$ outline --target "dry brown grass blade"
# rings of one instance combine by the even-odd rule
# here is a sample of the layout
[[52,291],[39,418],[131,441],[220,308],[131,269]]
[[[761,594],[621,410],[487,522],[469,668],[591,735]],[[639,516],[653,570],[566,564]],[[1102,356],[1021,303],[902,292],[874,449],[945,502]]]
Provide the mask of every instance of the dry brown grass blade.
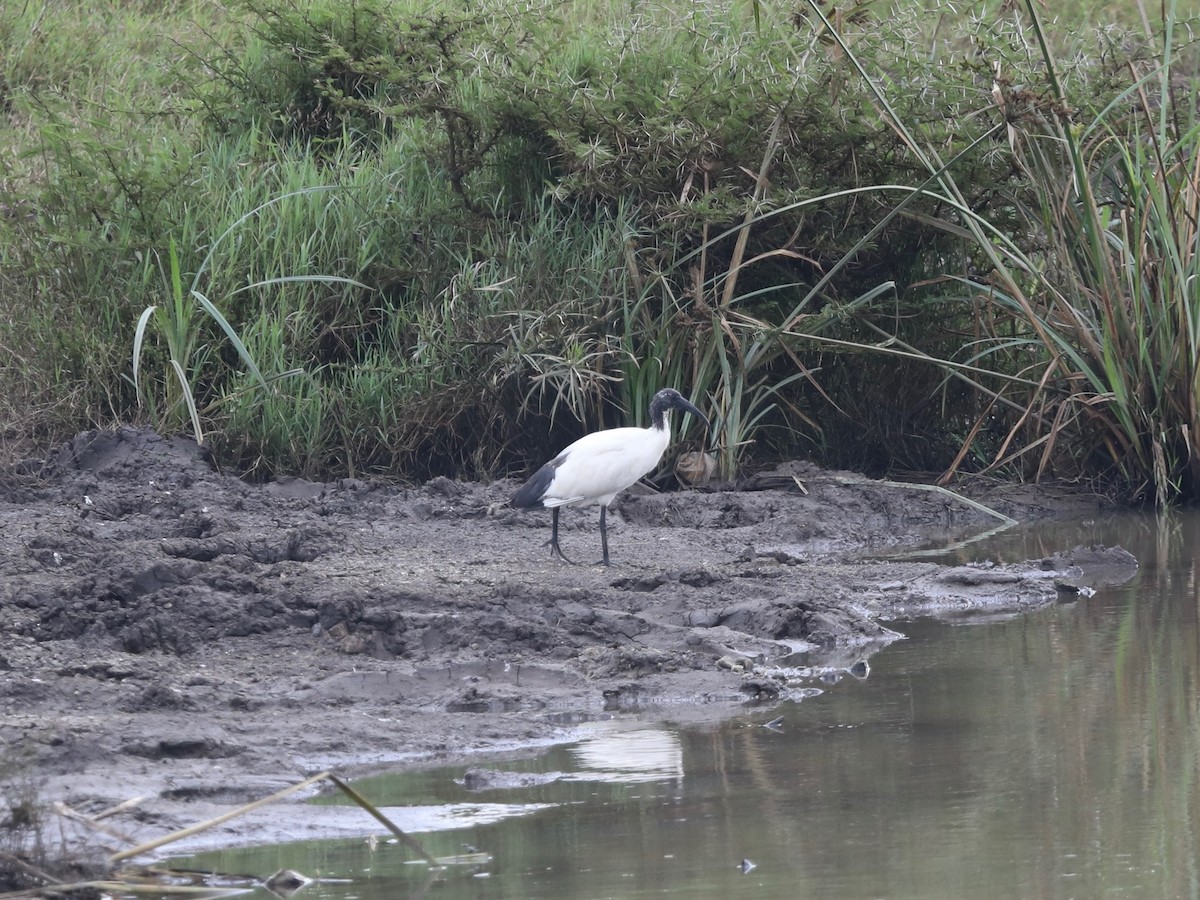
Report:
[[276,793],[213,818],[116,853],[109,857],[109,862],[114,863],[146,853],[187,837],[197,834],[268,804],[272,803],[323,780],[331,778],[331,772],[322,772]]
[[905,482],[871,479],[864,476],[838,475],[834,480],[847,485],[856,485],[860,484],[877,485],[901,489],[933,492],[961,503],[993,517],[1002,522],[1005,527],[1020,524],[1017,520],[979,502],[971,499],[937,484],[930,484],[918,482]]
[[124,801],[99,812],[90,817],[94,821],[98,821],[126,811],[139,805],[150,797],[144,796],[139,796]]
[[[1029,402],[1022,413],[1013,425],[995,455],[992,463],[984,469],[985,472],[1001,465],[1008,460],[1005,459],[1009,446],[1030,419],[1040,420],[1041,416],[1034,411],[1039,400],[1044,396],[1053,373],[1059,368],[1061,360],[1057,354],[1047,364]],[[1019,451],[1014,457],[1020,455]]]
[[737,276],[742,264],[749,238],[751,225],[758,215],[757,207],[766,193],[770,168],[779,144],[779,133],[784,113],[780,111],[772,124],[763,158],[756,179],[753,197],[754,202],[746,212],[741,229],[738,235],[726,278],[721,304],[722,307],[728,307],[733,299],[737,281]]
[[1058,437],[1066,427],[1072,404],[1068,401],[1060,404],[1057,410],[1046,440],[1035,477],[1039,482],[1052,463],[1054,450]]
[[957,472],[963,461],[973,446],[976,438],[991,415],[997,401],[993,397],[977,418],[971,429],[963,440],[959,450],[950,464],[940,477],[935,481],[939,485],[945,485],[956,476]]
[[61,801],[57,801],[51,806],[57,814],[63,817],[79,823],[94,831],[115,839],[132,846],[137,843],[136,839],[113,827],[102,823],[98,821],[99,816],[91,817],[77,811]]

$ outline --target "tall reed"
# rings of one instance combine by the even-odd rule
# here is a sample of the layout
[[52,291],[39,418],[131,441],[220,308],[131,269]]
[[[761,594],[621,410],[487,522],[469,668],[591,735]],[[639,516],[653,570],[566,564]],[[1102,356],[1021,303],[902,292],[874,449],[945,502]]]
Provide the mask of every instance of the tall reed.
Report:
[[[986,280],[949,275],[968,291],[962,300],[979,304],[977,339],[964,346],[965,360],[926,358],[972,385],[986,400],[951,471],[957,468],[984,427],[1006,409],[1007,433],[999,442],[990,466],[1015,465],[1035,455],[1034,474],[1103,475],[1106,467],[1118,474],[1130,496],[1145,496],[1162,505],[1200,489],[1197,400],[1200,389],[1200,250],[1197,240],[1200,205],[1200,89],[1194,74],[1179,73],[1175,5],[1166,6],[1158,64],[1144,73],[1132,67],[1129,88],[1090,116],[1070,106],[1046,30],[1034,3],[1027,1],[1028,39],[1041,57],[1047,82],[1039,93],[998,67],[992,95],[1007,132],[1012,158],[1022,177],[1005,206],[1017,219],[987,217],[971,207],[961,184],[932,147],[922,143],[893,110],[883,89],[812,0],[811,6],[874,91],[881,110],[931,176],[925,184],[902,192],[936,198],[951,215],[941,220],[898,206],[897,211],[961,235],[991,271]],[[890,339],[885,346],[861,348],[891,353],[910,353]]]
[[[996,93],[1002,108],[1011,113],[1013,155],[1030,185],[1014,203],[1033,241],[1005,246],[992,284],[980,294],[1020,325],[1025,341],[1048,361],[1042,378],[1002,448],[1002,460],[1039,446],[1039,474],[1066,456],[1081,468],[1098,469],[1098,455],[1117,471],[1131,493],[1162,505],[1200,490],[1199,398],[1200,390],[1200,119],[1197,115],[1200,85],[1183,67],[1177,44],[1175,3],[1166,5],[1158,64],[1144,73],[1132,68],[1130,87],[1099,111],[1087,114],[1068,105],[1037,5],[1027,3],[1030,26],[1047,68],[1048,91],[1034,100],[998,80]],[[1017,432],[1029,428],[1039,437],[1026,448],[1014,449]]]

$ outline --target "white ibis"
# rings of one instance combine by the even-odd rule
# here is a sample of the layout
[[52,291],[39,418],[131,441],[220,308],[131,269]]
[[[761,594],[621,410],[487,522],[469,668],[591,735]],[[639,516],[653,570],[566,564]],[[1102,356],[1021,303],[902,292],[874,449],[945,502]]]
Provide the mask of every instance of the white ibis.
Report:
[[708,419],[676,390],[667,387],[653,397],[650,407],[651,426],[647,428],[627,427],[608,429],[586,435],[565,448],[558,456],[546,463],[516,492],[511,501],[513,507],[528,508],[539,504],[552,509],[551,552],[566,562],[570,562],[561,551],[558,541],[559,507],[588,505],[594,503],[600,504],[600,529],[603,552],[602,564],[609,565],[609,557],[606,526],[606,511],[616,495],[655,468],[670,441],[669,412],[674,409],[690,412],[709,425]]

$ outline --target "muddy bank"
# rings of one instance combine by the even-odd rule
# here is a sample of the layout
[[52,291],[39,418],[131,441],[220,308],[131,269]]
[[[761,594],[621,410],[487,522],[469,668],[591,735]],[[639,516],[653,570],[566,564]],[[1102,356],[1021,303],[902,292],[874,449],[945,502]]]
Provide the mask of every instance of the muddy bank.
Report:
[[[466,484],[440,479],[415,489],[349,480],[323,485],[292,479],[254,486],[217,471],[193,443],[129,429],[82,435],[42,460],[26,461],[0,483],[0,743],[32,773],[42,797],[90,814],[131,797],[143,798],[118,824],[131,839],[148,838],[273,791],[319,769],[447,759],[562,740],[583,720],[634,713],[671,719],[728,714],[750,703],[800,697],[849,673],[862,678],[871,653],[899,636],[880,621],[934,611],[1023,609],[1076,596],[1101,563],[1126,571],[1134,562],[1118,553],[1088,553],[1019,565],[961,567],[877,557],[947,531],[968,534],[996,525],[995,518],[943,494],[882,485],[797,462],[750,479],[738,488],[626,493],[609,518],[612,567],[563,565],[547,552],[549,512],[507,508],[515,483]],[[997,486],[971,491],[976,500],[1022,521],[1087,513],[1104,506],[1101,497]],[[282,823],[272,816],[232,823],[205,841],[283,840],[333,823]],[[574,559],[599,558],[597,512],[591,509],[563,512],[561,544]]]

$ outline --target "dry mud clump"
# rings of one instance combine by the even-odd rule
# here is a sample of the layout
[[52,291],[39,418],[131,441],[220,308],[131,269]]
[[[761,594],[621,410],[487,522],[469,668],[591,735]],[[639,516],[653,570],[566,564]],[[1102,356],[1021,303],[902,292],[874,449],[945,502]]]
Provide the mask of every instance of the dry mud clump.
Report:
[[[609,516],[613,567],[563,565],[547,553],[548,513],[507,508],[515,483],[471,484],[439,479],[413,489],[348,479],[326,484],[284,479],[256,486],[219,472],[195,443],[130,428],[81,435],[42,460],[26,461],[0,481],[0,742],[27,755],[46,795],[87,811],[139,795],[138,817],[122,826],[137,838],[201,818],[215,807],[259,797],[317,768],[451,757],[561,739],[580,721],[631,709],[671,718],[718,713],[757,700],[804,696],[818,676],[834,681],[898,635],[879,621],[937,610],[1016,609],[1045,604],[1080,586],[1080,573],[1069,557],[1009,568],[880,559],[880,554],[934,535],[987,529],[995,520],[946,495],[880,484],[794,462],[729,489],[626,493]],[[976,499],[1022,520],[1096,510],[1100,499],[998,487]],[[599,557],[595,509],[564,511],[562,545],[574,559]],[[262,822],[218,839],[271,839],[271,825]],[[782,667],[782,657],[804,649],[809,655]]]

